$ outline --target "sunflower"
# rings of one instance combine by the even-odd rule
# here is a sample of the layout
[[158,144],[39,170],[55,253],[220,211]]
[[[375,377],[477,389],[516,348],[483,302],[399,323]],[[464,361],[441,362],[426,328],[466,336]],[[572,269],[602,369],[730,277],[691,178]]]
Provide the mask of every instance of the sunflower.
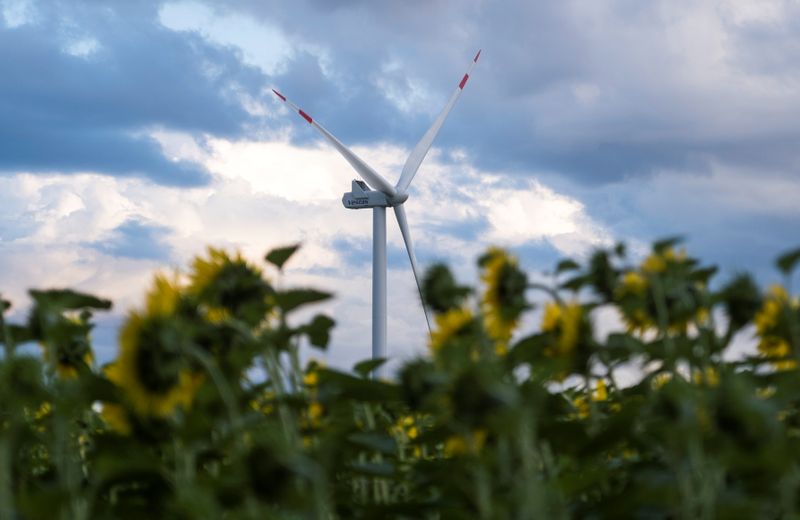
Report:
[[183,350],[188,338],[175,314],[180,298],[180,289],[176,283],[162,276],[156,276],[152,290],[147,294],[145,312],[131,312],[120,332],[120,351],[117,359],[105,369],[108,378],[122,389],[127,401],[138,415],[162,418],[166,417],[178,406],[189,408],[198,387],[202,382],[202,376],[189,370],[186,363]]
[[93,362],[93,357],[89,335],[90,325],[84,322],[81,318],[70,316],[59,316],[57,323],[50,326],[50,339],[39,344],[42,349],[44,360],[48,362],[54,361],[55,372],[61,379],[73,379],[77,377],[80,370],[91,366]]
[[193,262],[188,292],[199,300],[207,318],[214,323],[233,317],[254,325],[261,321],[268,310],[267,298],[272,289],[263,278],[261,270],[251,265],[238,253],[233,257],[221,249],[209,248],[207,257],[196,257]]
[[318,361],[312,361],[303,376],[303,385],[306,390],[308,398],[308,404],[306,412],[308,419],[308,425],[312,428],[319,428],[326,411],[324,405],[320,402],[318,394],[319,392],[319,370],[325,367]]
[[[674,253],[670,247],[662,251],[651,254],[642,264],[638,270],[630,270],[625,273],[615,291],[615,297],[623,320],[627,326],[628,332],[641,334],[657,328],[659,321],[656,301],[657,296],[663,299],[666,308],[667,322],[666,326],[669,331],[675,333],[685,333],[690,324],[706,322],[709,318],[708,308],[697,305],[696,301],[703,288],[703,284],[687,278],[686,273],[682,274],[676,279],[669,278],[667,282],[663,277],[668,276],[666,270],[668,266],[681,264],[687,261],[685,252]],[[661,293],[657,293],[653,287],[658,287],[657,280],[660,284]],[[687,306],[687,301],[695,301],[692,305]]]
[[477,429],[468,433],[460,435],[451,435],[445,440],[443,448],[444,456],[448,458],[469,454],[475,455],[479,454],[486,442],[488,432],[484,429]]
[[642,272],[650,274],[661,273],[665,271],[670,264],[681,263],[687,259],[686,251],[682,249],[676,253],[672,247],[667,247],[654,252],[645,259],[641,265]]
[[620,284],[615,290],[617,300],[620,304],[620,308],[623,320],[626,324],[629,332],[638,332],[642,333],[649,329],[655,327],[655,321],[646,310],[647,308],[649,285],[647,278],[637,271],[633,270],[625,273]]
[[589,402],[600,402],[608,400],[608,392],[607,385],[604,379],[598,379],[594,390],[587,400],[587,395],[582,395],[578,396],[573,399],[573,404],[577,411],[578,418],[584,419],[589,416],[591,406]]
[[622,282],[617,291],[619,296],[623,297],[629,295],[644,295],[648,286],[647,281],[642,275],[635,271],[628,271],[623,277]]
[[542,332],[550,333],[555,338],[547,352],[553,357],[570,357],[578,347],[581,337],[584,318],[582,306],[576,302],[565,303],[547,302],[545,307],[541,325]]
[[130,435],[132,428],[131,421],[125,408],[119,404],[107,403],[103,403],[100,415],[103,420],[111,429],[120,434],[125,436]]
[[518,324],[523,311],[528,308],[524,293],[527,287],[527,275],[519,269],[516,259],[512,257],[505,251],[498,248],[492,248],[478,261],[483,270],[481,278],[485,285],[485,290],[481,303],[484,319],[484,326],[491,337],[503,345],[507,344]]
[[759,351],[767,357],[778,359],[772,363],[779,370],[789,370],[797,367],[797,362],[793,359],[785,359],[792,356],[792,347],[782,333],[782,329],[786,329],[785,316],[789,313],[798,309],[798,302],[791,300],[785,288],[778,285],[773,285],[768,290],[761,308],[756,314],[754,318],[757,334],[760,339],[758,346]]
[[431,349],[435,352],[441,351],[444,346],[452,342],[452,341],[469,333],[474,322],[474,318],[473,314],[469,309],[463,308],[455,308],[435,316],[436,330],[432,331],[431,335],[430,344]]

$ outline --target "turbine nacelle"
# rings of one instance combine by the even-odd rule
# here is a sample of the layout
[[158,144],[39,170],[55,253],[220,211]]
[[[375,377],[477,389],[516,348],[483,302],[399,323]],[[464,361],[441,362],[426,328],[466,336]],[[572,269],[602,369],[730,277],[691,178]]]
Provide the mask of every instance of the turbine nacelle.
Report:
[[388,195],[380,191],[370,189],[368,185],[363,181],[357,179],[352,181],[351,188],[352,191],[344,194],[341,201],[346,209],[363,209],[379,207],[395,207],[405,202],[408,198],[408,193],[398,193],[393,196]]

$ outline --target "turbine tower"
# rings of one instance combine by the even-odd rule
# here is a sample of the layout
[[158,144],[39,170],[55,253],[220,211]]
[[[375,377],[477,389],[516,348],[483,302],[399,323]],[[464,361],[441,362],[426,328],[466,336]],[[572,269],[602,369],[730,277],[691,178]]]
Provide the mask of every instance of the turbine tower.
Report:
[[[463,77],[441,112],[411,152],[404,165],[398,183],[393,186],[308,114],[276,90],[272,89],[278,98],[287,104],[325,137],[358,173],[362,180],[352,180],[352,191],[343,195],[342,201],[346,209],[372,209],[373,217],[372,315],[372,359],[386,358],[387,320],[387,298],[386,207],[393,208],[405,245],[421,300],[423,299],[420,276],[406,215],[403,205],[408,198],[407,190],[445,120],[461,94],[480,55],[479,49]],[[423,300],[422,305],[429,331],[431,327],[427,310]]]

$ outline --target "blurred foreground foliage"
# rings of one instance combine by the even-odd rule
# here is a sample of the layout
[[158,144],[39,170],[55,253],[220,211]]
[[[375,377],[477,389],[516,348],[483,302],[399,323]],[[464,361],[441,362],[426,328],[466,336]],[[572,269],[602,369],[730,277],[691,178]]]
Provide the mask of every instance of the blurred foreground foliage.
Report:
[[[381,362],[364,361],[345,373],[311,361],[302,367],[299,347],[327,348],[334,321],[323,314],[311,315],[308,307],[332,296],[314,289],[282,287],[281,271],[298,247],[277,248],[265,256],[267,274],[239,256],[211,248],[184,273],[156,276],[142,306],[129,313],[121,330],[117,358],[97,368],[90,341],[94,313],[110,309],[110,301],[68,290],[30,291],[34,303],[26,323],[9,323],[2,318],[11,304],[0,299],[0,335],[5,349],[0,366],[0,518],[519,518],[797,518],[800,507],[800,306],[788,286],[800,253],[794,250],[777,260],[786,283],[762,291],[748,274],[711,285],[715,270],[680,251],[675,239],[656,243],[651,254],[637,265],[627,260],[624,246],[595,252],[584,265],[569,259],[559,263],[546,284],[531,281],[512,256],[500,249],[490,249],[479,259],[480,287],[461,286],[445,264],[431,267],[421,289],[435,320],[428,355],[405,363],[389,381],[371,377]],[[593,328],[599,312],[618,315],[627,330],[600,337]],[[757,343],[759,353],[732,362],[726,354],[738,334]],[[633,384],[620,385],[617,380],[626,369],[641,374]],[[16,348],[26,342],[40,345],[41,357]],[[540,322],[533,332],[519,330],[526,319]]]

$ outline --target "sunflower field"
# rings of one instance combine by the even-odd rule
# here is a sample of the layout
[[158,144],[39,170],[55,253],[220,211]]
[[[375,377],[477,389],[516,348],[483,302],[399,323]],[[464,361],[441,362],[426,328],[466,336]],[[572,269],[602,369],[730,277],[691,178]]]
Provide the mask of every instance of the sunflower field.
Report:
[[[407,361],[385,381],[373,375],[383,360],[360,362],[350,371],[326,368],[307,353],[327,348],[334,320],[312,309],[332,295],[315,289],[284,286],[282,271],[298,247],[270,250],[262,267],[223,250],[210,249],[182,272],[156,276],[140,307],[129,312],[120,330],[116,359],[100,367],[91,348],[92,319],[112,306],[108,300],[70,290],[31,290],[33,305],[26,322],[13,323],[4,318],[11,303],[0,300],[0,519],[98,519],[425,518],[435,519],[686,518],[800,518],[800,303],[790,288],[800,249],[781,255],[776,264],[785,282],[764,289],[747,273],[716,280],[716,270],[687,255],[676,240],[658,241],[643,262],[631,262],[623,245],[595,252],[584,262],[562,260],[542,283],[534,281],[508,252],[492,247],[478,261],[480,287],[462,286],[445,264],[428,269],[421,292],[435,320],[426,355]],[[618,331],[602,335],[596,330],[601,313],[622,323]],[[756,345],[751,354],[731,355],[734,337]]]

